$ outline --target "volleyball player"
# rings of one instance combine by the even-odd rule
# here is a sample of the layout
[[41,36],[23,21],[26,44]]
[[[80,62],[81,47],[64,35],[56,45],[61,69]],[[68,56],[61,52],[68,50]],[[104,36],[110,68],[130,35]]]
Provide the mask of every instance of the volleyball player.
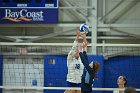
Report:
[[[76,37],[76,38],[70,51],[68,54],[67,59],[67,66],[68,70],[67,79],[67,87],[81,87],[81,75],[82,77],[84,67],[79,56],[79,52],[78,48],[77,44],[78,46],[78,41],[80,34],[79,30],[78,32],[77,30]],[[81,93],[81,90],[66,90],[65,93]]]
[[[125,76],[119,76],[117,80],[118,88],[122,88],[122,89],[127,87],[127,80]],[[114,93],[123,93],[123,91],[119,91],[115,90],[115,91],[112,92]]]
[[84,69],[83,76],[82,74],[82,78],[81,82],[82,80],[81,89],[81,93],[91,93],[92,91],[92,87],[94,79],[95,78],[97,73],[99,70],[100,66],[99,62],[95,61],[97,62],[91,62],[89,65],[88,60],[88,58],[86,53],[86,49],[87,45],[86,43],[82,44],[79,44],[79,49],[80,53],[79,54],[83,64],[85,68]]

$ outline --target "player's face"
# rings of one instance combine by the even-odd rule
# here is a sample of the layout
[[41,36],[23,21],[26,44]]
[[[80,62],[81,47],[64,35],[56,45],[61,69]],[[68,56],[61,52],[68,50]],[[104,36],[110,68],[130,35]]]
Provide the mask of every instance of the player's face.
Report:
[[117,81],[118,83],[118,85],[124,85],[125,84],[124,77],[123,76],[119,76]]
[[89,65],[92,69],[93,67],[93,63],[92,61]]
[[75,49],[74,54],[74,56],[77,60],[79,57],[79,53],[78,49]]

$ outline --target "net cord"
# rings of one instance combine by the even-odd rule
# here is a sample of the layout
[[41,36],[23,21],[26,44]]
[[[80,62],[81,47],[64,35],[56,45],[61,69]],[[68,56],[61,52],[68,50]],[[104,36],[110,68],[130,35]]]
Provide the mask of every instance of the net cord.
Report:
[[[12,43],[4,42],[0,42],[0,46],[9,45],[23,45],[36,46],[46,46],[44,45],[49,46],[70,46],[74,43]],[[129,46],[132,47],[130,46],[140,47],[140,44],[99,44],[93,43],[91,44],[91,43],[87,45],[89,46]]]
[[[5,89],[28,89],[31,90],[29,89],[33,90],[31,89],[39,90],[43,90],[45,89],[50,90],[81,90],[81,88],[69,87],[43,87],[29,86],[24,87],[26,86],[0,86],[0,88]],[[92,88],[93,91],[114,91],[115,90],[122,91],[125,89],[113,88]],[[136,89],[136,91],[140,91],[140,89]]]

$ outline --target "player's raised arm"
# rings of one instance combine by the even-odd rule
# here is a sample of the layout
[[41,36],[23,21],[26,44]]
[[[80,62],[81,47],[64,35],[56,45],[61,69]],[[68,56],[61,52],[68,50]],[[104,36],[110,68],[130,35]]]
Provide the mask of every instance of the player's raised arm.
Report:
[[80,31],[77,30],[76,33],[76,37],[74,41],[71,49],[68,54],[68,57],[66,58],[71,59],[74,55],[74,51],[79,50],[77,48],[79,36],[80,36]]

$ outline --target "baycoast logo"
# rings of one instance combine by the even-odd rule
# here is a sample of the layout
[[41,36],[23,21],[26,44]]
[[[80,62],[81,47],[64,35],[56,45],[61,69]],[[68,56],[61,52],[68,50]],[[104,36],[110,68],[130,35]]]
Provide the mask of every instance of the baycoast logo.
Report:
[[26,9],[22,9],[15,11],[10,10],[12,9],[5,9],[5,13],[3,18],[1,19],[8,20],[15,22],[28,21],[44,21],[43,16],[43,11],[39,10],[41,11],[30,11]]

